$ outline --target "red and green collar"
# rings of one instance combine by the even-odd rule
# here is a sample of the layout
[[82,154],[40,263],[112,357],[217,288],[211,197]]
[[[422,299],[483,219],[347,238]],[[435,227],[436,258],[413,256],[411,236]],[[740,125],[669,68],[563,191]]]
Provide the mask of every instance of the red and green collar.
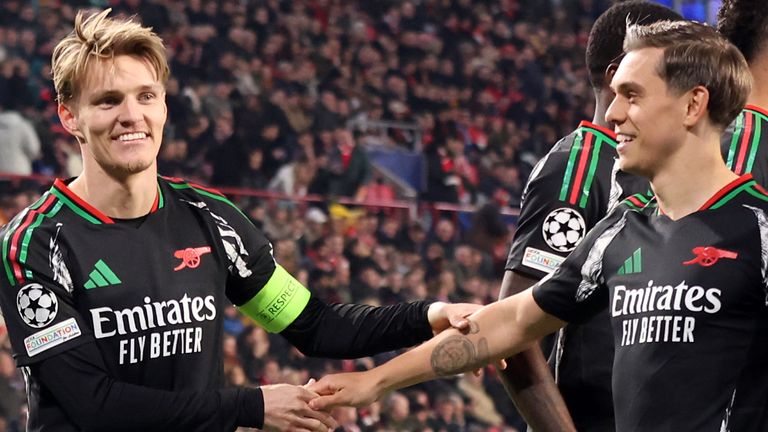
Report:
[[[67,185],[72,180],[66,180],[56,179],[50,191],[55,196],[76,214],[94,224],[115,224],[114,220],[97,209],[74,193]],[[157,193],[150,211],[151,214],[163,207],[164,202],[161,190],[158,183]]]
[[585,128],[590,129],[594,132],[596,132],[604,135],[611,140],[616,141],[616,136],[615,132],[609,129],[595,124],[589,121],[584,120],[579,123],[579,128]]

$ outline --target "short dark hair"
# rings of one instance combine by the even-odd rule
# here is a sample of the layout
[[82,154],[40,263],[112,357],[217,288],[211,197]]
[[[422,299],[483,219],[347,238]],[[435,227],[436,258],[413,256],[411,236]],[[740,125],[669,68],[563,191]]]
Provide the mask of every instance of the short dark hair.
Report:
[[586,52],[586,63],[589,73],[590,82],[594,88],[599,88],[606,84],[605,79],[605,71],[611,63],[618,63],[623,55],[623,42],[626,32],[627,23],[640,24],[649,24],[660,21],[667,20],[674,21],[684,19],[677,12],[660,5],[643,1],[626,1],[614,5],[604,12],[594,23],[589,35]]
[[723,0],[718,16],[717,28],[719,32],[741,51],[748,62],[752,61],[768,40],[768,10],[763,0]]
[[682,93],[700,85],[705,87],[709,93],[708,110],[710,119],[714,124],[724,127],[730,123],[744,107],[752,85],[752,78],[746,61],[739,50],[710,26],[690,21],[662,21],[647,26],[629,25],[624,42],[625,52],[648,48],[659,48],[663,50],[663,57],[657,67],[658,74],[666,83],[669,89]]

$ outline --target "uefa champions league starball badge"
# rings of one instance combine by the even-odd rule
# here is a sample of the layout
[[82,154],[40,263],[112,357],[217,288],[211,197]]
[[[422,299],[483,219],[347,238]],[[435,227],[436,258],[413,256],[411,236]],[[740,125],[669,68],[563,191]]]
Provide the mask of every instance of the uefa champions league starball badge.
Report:
[[58,309],[58,302],[56,297],[52,292],[36,282],[25,286],[20,289],[17,295],[17,308],[20,315],[26,324],[34,328],[41,328],[46,326],[51,323],[55,319]]
[[586,229],[585,222],[581,214],[572,208],[563,207],[552,211],[546,217],[542,226],[542,235],[548,246],[554,250],[560,252],[569,252],[573,250],[583,238],[586,233]]

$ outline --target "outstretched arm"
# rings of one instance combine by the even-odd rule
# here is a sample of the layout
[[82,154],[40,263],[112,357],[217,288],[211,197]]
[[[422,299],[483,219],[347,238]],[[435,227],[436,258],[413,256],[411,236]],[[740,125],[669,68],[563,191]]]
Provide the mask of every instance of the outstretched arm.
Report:
[[175,431],[206,430],[231,430],[238,426],[255,427],[266,430],[285,430],[290,428],[317,431],[325,431],[337,425],[329,414],[308,409],[307,402],[316,395],[302,387],[282,384],[257,388],[238,388],[211,390],[190,390],[168,391],[120,382],[109,374],[95,343],[86,343],[30,366],[35,380],[33,385],[41,391],[49,391],[67,414],[68,418],[81,429],[87,431],[103,430],[118,431],[154,430]]
[[325,395],[310,402],[310,406],[315,409],[324,409],[331,406],[344,405],[362,406],[379,399],[384,393],[425,381],[472,370],[492,361],[507,357],[528,347],[531,342],[563,326],[564,322],[544,312],[534,301],[531,289],[518,295],[489,305],[469,318],[469,329],[464,333],[454,330],[447,330],[424,344],[378,367],[366,372],[326,376],[309,389]]
[[421,301],[378,307],[354,304],[342,304],[328,305],[317,299],[313,298],[299,317],[280,334],[306,355],[319,357],[342,358],[359,358],[397,349],[410,347],[428,340],[435,334],[450,327],[461,328],[466,325],[464,318],[480,309],[481,305],[465,304],[428,303]]
[[[507,392],[530,427],[537,432],[563,432],[576,430],[567,408],[548,367],[545,357],[539,344],[536,343],[526,350],[506,359],[507,368],[499,371],[499,376]],[[518,293],[533,285],[538,281],[507,269],[503,279],[499,299],[503,299]]]

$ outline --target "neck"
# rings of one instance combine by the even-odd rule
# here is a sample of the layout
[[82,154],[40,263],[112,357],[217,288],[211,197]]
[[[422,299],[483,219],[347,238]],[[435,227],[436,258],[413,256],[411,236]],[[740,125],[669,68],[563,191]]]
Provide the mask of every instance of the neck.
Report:
[[[595,98],[595,111],[593,116],[592,123],[598,126],[604,127],[613,130],[612,126],[607,122],[605,120],[605,116],[607,109],[610,104],[612,100],[612,93],[610,90],[594,90]],[[606,94],[607,93],[611,96],[607,98]]]
[[724,163],[719,150],[719,139],[721,131],[713,129],[707,132],[702,140],[690,133],[687,142],[666,160],[665,165],[650,177],[651,186],[657,198],[660,209],[673,220],[677,220],[697,211],[715,194],[738,176],[728,169]]
[[753,78],[753,83],[752,90],[748,98],[748,104],[756,105],[762,107],[768,107],[768,60],[767,56],[760,56],[750,64],[750,68]]
[[156,198],[157,192],[157,174],[156,165],[155,165],[137,174],[128,175],[124,178],[117,178],[109,175],[99,167],[95,170],[90,170],[85,166],[82,174],[71,183],[68,188],[95,208],[109,217],[121,219],[131,219],[140,217],[149,213]]

